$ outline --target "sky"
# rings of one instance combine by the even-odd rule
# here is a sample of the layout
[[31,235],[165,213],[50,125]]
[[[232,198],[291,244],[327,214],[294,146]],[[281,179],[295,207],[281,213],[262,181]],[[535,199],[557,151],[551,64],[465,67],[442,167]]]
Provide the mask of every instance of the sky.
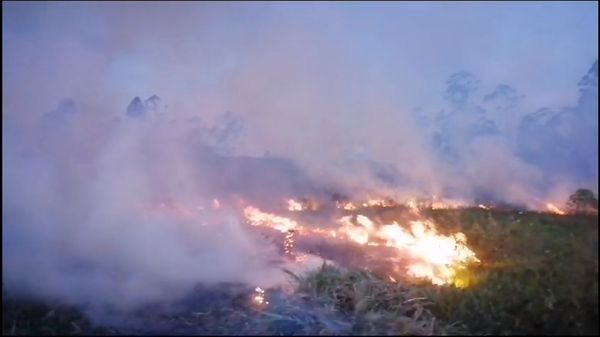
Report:
[[[338,152],[361,146],[374,133],[390,133],[397,124],[409,125],[416,111],[434,116],[443,106],[447,80],[456,72],[464,71],[473,75],[479,86],[469,95],[474,99],[482,99],[501,84],[510,86],[521,99],[517,110],[508,112],[505,117],[517,121],[525,115],[542,108],[559,108],[576,104],[579,95],[576,85],[597,58],[597,2],[500,2],[476,3],[412,2],[390,3],[386,2],[244,3],[57,3],[6,3],[3,19],[4,72],[3,115],[28,124],[56,106],[61,99],[70,98],[87,108],[89,118],[95,120],[117,116],[135,96],[149,97],[155,93],[167,103],[172,114],[201,116],[209,121],[227,110],[248,117],[247,125],[254,133],[246,139],[244,153],[255,155],[268,151],[310,163],[310,170],[322,174]],[[322,142],[333,143],[333,152],[316,159],[312,154]],[[399,127],[407,136],[391,143],[417,142],[408,127]],[[289,140],[302,137],[315,138],[313,145]],[[389,150],[379,144],[383,138],[371,146]],[[23,96],[35,94],[33,101]],[[370,123],[364,132],[357,131]]]
[[[199,279],[209,282],[238,280],[255,281],[260,275],[272,275],[264,257],[272,253],[259,239],[245,233],[234,210],[215,220],[229,234],[225,240],[215,230],[190,236],[188,224],[169,218],[149,223],[134,210],[137,204],[163,199],[208,203],[216,196],[241,195],[261,201],[329,190],[352,196],[439,196],[475,202],[481,200],[505,202],[538,209],[548,202],[561,203],[577,188],[598,189],[598,69],[598,4],[594,2],[248,2],[2,2],[3,263],[3,281],[8,287],[43,296],[57,296],[78,303],[109,303],[126,309],[147,299],[170,297],[173,287],[184,290]],[[220,261],[205,271],[193,267],[208,261]],[[160,246],[161,258],[149,259]]]
[[[89,75],[94,72],[104,84],[123,91],[124,104],[140,91],[159,91],[157,74],[169,70],[163,86],[208,85],[222,73],[238,64],[240,55],[279,32],[287,31],[286,38],[261,47],[276,49],[277,56],[286,57],[287,44],[304,39],[316,39],[350,67],[360,67],[365,77],[406,98],[401,101],[408,106],[420,105],[443,90],[444,80],[455,71],[464,70],[478,74],[490,87],[498,83],[507,83],[525,92],[532,107],[569,104],[577,98],[571,87],[597,58],[597,2],[446,3],[442,2],[390,3],[318,3],[255,3],[251,4],[183,3],[175,5],[134,3],[78,4],[63,3],[43,4],[5,4],[3,44],[19,42],[20,46],[10,45],[15,54],[22,48],[36,48],[28,45],[40,41],[45,52],[30,60],[48,75],[76,67],[85,68]],[[50,98],[68,96],[77,84],[72,81]],[[68,62],[60,52],[72,47],[75,53]],[[10,53],[5,58],[11,67],[16,66]],[[181,70],[176,63],[193,66]]]

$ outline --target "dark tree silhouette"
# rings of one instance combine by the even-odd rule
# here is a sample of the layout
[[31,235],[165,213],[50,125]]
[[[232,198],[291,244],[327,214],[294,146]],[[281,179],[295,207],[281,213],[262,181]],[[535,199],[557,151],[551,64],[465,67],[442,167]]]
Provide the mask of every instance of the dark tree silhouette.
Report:
[[591,190],[585,189],[578,189],[575,193],[570,196],[568,201],[567,206],[570,212],[577,213],[590,213],[597,212],[598,208],[598,202],[597,198]]

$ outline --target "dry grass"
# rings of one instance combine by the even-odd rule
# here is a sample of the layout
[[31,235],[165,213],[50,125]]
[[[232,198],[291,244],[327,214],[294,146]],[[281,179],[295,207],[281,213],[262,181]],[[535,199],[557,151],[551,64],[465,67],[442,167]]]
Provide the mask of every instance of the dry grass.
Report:
[[247,304],[252,288],[220,293],[208,288],[203,291],[219,300],[215,302],[192,298],[186,310],[166,315],[149,311],[149,321],[165,323],[159,329],[149,325],[146,329],[126,331],[108,328],[93,328],[81,313],[75,309],[39,303],[3,300],[3,335],[28,335],[32,334],[55,335],[132,333],[137,334],[296,335],[373,335],[491,334],[502,335],[598,335],[598,216],[561,216],[533,213],[499,212],[471,209],[467,210],[430,210],[427,215],[435,219],[442,232],[463,231],[466,235],[470,246],[482,261],[481,265],[471,267],[457,276],[471,285],[464,289],[403,282],[393,284],[384,275],[358,270],[349,270],[326,265],[305,275],[291,275],[297,282],[297,291],[290,296],[274,291],[266,291],[271,305],[259,310]]
[[298,278],[298,293],[310,297],[314,301],[334,312],[338,312],[349,319],[352,325],[349,333],[363,335],[375,334],[394,335],[433,335],[446,334],[453,327],[440,323],[427,307],[431,304],[420,289],[384,280],[370,273],[358,271],[351,271],[325,264],[321,268]]
[[352,334],[489,334],[512,335],[528,334],[541,335],[598,335],[598,216],[562,216],[536,213],[498,212],[476,209],[458,210],[429,210],[428,216],[433,217],[445,233],[461,231],[467,234],[469,245],[484,263],[472,266],[456,275],[464,282],[469,284],[468,288],[438,287],[423,283],[395,284],[373,274],[359,271],[349,271],[326,266],[300,279],[298,290],[353,318]]

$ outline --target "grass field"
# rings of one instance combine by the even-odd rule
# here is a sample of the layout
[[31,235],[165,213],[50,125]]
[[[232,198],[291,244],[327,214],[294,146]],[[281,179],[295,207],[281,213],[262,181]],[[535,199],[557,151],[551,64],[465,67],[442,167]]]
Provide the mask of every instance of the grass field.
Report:
[[[469,284],[465,288],[439,287],[423,283],[392,282],[383,275],[362,270],[348,270],[326,265],[305,275],[296,275],[297,289],[294,296],[320,310],[305,315],[299,311],[298,302],[282,302],[270,308],[267,314],[240,307],[231,310],[229,320],[223,311],[212,320],[194,321],[187,319],[188,325],[199,325],[194,333],[251,334],[392,334],[396,335],[475,334],[598,335],[598,216],[563,216],[537,213],[497,212],[480,209],[426,210],[425,215],[434,219],[442,232],[462,231],[467,236],[469,245],[482,262],[461,272],[458,277],[465,284]],[[46,304],[3,299],[3,335],[43,334],[49,335],[98,334],[116,334],[118,330],[107,327],[95,328],[75,309]],[[341,323],[335,331],[325,323],[334,319],[319,320],[325,311],[334,315]],[[297,324],[295,329],[278,330],[273,327],[285,321]],[[230,324],[232,331],[223,326],[219,331],[213,327],[220,324]],[[231,324],[233,316],[237,317],[236,324]]]
[[426,284],[414,285],[402,285],[389,282],[385,278],[358,271],[342,271],[333,267],[326,267],[300,280],[300,290],[328,300],[335,308],[354,316],[358,323],[353,332],[360,334],[366,333],[387,334],[546,334],[550,335],[567,334],[597,335],[598,331],[598,221],[596,216],[561,216],[531,213],[521,214],[492,212],[474,209],[470,210],[431,210],[428,214],[444,229],[449,231],[462,230],[468,238],[469,244],[483,263],[470,267],[458,276],[470,285],[465,288],[439,287]]

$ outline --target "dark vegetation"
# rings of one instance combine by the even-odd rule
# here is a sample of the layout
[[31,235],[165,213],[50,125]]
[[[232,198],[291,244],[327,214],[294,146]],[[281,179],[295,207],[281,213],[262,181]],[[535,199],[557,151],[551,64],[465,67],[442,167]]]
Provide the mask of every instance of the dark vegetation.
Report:
[[593,193],[593,192],[587,189],[578,189],[574,194],[570,196],[567,205],[570,213],[591,213],[589,214],[597,213],[598,209],[598,201],[597,197]]

